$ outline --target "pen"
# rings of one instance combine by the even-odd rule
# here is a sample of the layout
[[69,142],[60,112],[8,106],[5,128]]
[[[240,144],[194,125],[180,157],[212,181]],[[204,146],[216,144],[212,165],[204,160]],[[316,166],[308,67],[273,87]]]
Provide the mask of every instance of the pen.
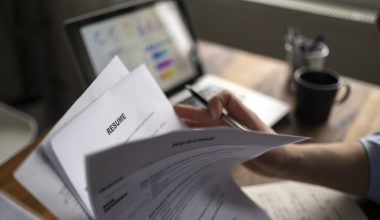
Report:
[[[227,115],[227,113],[225,109],[224,108],[221,117],[221,119],[228,125],[232,127],[247,131],[252,131],[249,129],[245,126],[235,120]],[[208,101],[204,98],[189,85],[186,85],[185,87],[192,95],[195,98],[199,101],[206,107],[208,107]]]

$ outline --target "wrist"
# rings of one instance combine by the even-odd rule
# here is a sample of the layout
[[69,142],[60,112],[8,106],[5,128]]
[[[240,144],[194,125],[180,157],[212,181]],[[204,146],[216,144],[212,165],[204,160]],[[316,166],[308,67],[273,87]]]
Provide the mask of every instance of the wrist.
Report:
[[303,159],[304,157],[302,153],[302,145],[296,144],[289,144],[291,145],[284,146],[284,155],[286,156],[282,156],[280,162],[279,160],[278,169],[279,174],[278,172],[280,178],[287,179],[296,180],[299,175],[299,171],[300,167],[303,167],[302,162],[303,164]]
[[245,164],[247,167],[266,176],[287,179],[292,179],[295,171],[299,165],[300,161],[300,156],[296,150],[297,146],[293,144],[291,144],[272,150]]

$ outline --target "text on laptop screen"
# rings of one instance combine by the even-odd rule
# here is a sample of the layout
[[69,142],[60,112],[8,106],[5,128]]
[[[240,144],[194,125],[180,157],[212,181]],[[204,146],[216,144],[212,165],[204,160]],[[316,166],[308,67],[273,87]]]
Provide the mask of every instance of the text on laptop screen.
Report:
[[80,29],[80,33],[83,40],[92,65],[95,72],[99,74],[110,60],[117,54],[130,71],[142,63],[146,64],[163,90],[167,91],[193,77],[196,75],[196,70],[191,60],[191,51],[193,46],[193,42],[187,29],[179,13],[176,5],[172,2],[159,2],[150,6],[121,15],[116,16],[84,26]]

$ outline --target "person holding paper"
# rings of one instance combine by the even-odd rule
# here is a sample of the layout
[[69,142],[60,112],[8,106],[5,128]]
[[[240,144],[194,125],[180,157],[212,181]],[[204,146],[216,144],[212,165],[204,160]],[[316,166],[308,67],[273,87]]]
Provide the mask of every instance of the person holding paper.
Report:
[[[248,168],[254,171],[267,176],[294,180],[324,186],[362,197],[367,197],[380,205],[380,190],[378,187],[380,184],[380,132],[376,134],[366,137],[357,142],[350,143],[308,144],[294,144],[275,149],[264,154],[254,160],[246,162],[244,165]],[[200,108],[187,105],[176,105],[175,110],[182,120],[188,125],[192,127],[197,127],[218,126],[225,125],[220,118],[224,107],[227,111],[229,116],[242,123],[252,130],[270,133],[276,132],[263,123],[258,116],[245,107],[239,99],[230,93],[226,92],[221,92],[210,100],[208,105],[208,109]]]

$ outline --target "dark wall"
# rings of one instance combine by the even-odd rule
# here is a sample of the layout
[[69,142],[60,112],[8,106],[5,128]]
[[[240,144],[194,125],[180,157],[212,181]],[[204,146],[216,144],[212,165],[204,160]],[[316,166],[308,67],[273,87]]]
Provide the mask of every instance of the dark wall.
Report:
[[380,84],[380,36],[374,24],[350,21],[341,19],[271,6],[246,1],[230,0],[186,0],[193,25],[198,36],[205,39],[236,47],[269,56],[284,59],[285,55],[284,48],[284,35],[288,25],[294,25],[300,28],[305,35],[310,36],[314,36],[319,33],[323,33],[330,48],[331,53],[327,61],[327,66],[347,76],[374,83]]
[[[0,0],[0,101],[8,103],[35,116],[38,120],[42,131],[51,126],[70,106],[78,97],[85,88],[77,74],[62,31],[62,24],[65,19],[115,4],[123,0],[16,0]],[[282,9],[240,0],[184,0],[188,7],[196,33],[201,38],[282,59],[284,57],[283,38],[286,28],[290,24],[299,26],[306,35],[312,36],[320,32],[325,34],[332,53],[328,60],[328,65],[345,75],[375,83],[380,83],[380,37],[373,25],[346,21]]]
[[106,0],[82,0],[78,1],[70,0],[63,1],[59,0],[0,0],[0,101],[9,104],[34,116],[40,124],[40,131],[46,130],[61,116],[85,89],[74,68],[73,61],[67,47],[62,30],[62,24],[65,19],[108,6],[113,2]]

